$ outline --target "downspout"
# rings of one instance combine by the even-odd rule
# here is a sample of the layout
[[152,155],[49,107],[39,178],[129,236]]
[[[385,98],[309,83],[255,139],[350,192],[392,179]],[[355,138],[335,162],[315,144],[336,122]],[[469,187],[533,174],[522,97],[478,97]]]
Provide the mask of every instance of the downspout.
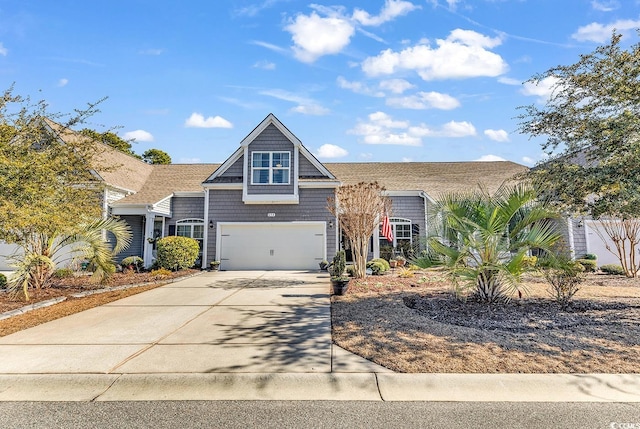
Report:
[[574,237],[573,222],[571,217],[570,216],[566,218],[567,224],[568,239],[569,243],[570,257],[572,260],[575,259],[576,252],[575,251],[575,242]]
[[[423,199],[424,207],[424,221],[425,229],[424,233],[425,243],[425,248],[420,250],[427,250],[428,242],[427,243],[428,237],[429,226],[428,223],[428,198],[427,194],[423,191],[421,191],[420,195]],[[422,245],[419,246],[422,247]]]
[[145,216],[145,222],[143,259],[145,268],[149,268],[153,263],[153,251],[154,229],[155,214],[151,212],[153,211],[151,206],[147,206],[147,212]]
[[209,234],[211,230],[209,227],[209,189],[205,189],[204,208],[204,227],[205,231],[203,239],[203,254],[201,264],[202,264],[201,269],[207,269],[208,251],[208,242]]

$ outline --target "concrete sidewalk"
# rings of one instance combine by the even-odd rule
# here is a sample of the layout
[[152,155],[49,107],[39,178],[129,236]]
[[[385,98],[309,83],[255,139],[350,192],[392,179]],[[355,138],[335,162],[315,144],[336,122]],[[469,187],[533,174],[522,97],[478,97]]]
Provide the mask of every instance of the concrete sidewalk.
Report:
[[331,335],[329,282],[326,273],[252,271],[206,273],[4,337],[0,339],[0,401],[228,400],[255,399],[275,400],[464,401],[589,401],[640,402],[640,375],[474,374],[397,374],[333,345]]

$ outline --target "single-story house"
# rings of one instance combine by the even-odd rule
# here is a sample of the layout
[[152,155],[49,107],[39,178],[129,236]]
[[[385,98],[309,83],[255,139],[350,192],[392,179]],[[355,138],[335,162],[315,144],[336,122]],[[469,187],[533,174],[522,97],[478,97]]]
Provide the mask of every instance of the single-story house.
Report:
[[[525,166],[508,161],[486,162],[403,162],[321,163],[289,129],[271,113],[240,142],[238,149],[221,164],[186,164],[152,165],[110,148],[103,153],[105,163],[118,166],[107,171],[96,171],[96,176],[104,186],[104,213],[126,219],[133,232],[132,246],[118,258],[135,255],[143,258],[147,267],[153,263],[156,239],[171,235],[188,236],[197,240],[201,247],[200,264],[204,267],[218,259],[222,270],[267,269],[317,269],[319,262],[332,259],[337,250],[349,247],[339,232],[337,219],[327,211],[327,200],[341,184],[376,181],[384,187],[393,204],[391,219],[394,241],[390,243],[376,232],[372,238],[371,257],[387,256],[419,246],[427,236],[430,209],[440,194],[451,191],[462,191],[482,186],[493,192],[505,181],[526,170]],[[588,252],[589,244],[588,228],[580,228],[577,220],[568,222],[567,240],[577,254]],[[77,138],[75,131],[56,129],[61,139]],[[49,122],[53,130],[57,124]],[[0,270],[5,262],[0,259]]]

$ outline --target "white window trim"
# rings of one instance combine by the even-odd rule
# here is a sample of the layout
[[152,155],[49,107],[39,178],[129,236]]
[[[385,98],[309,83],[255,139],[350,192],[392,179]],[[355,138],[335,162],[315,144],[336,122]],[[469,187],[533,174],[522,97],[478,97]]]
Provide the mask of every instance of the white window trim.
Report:
[[[292,161],[291,152],[287,151],[253,151],[251,154],[251,160],[250,164],[251,174],[251,185],[291,185],[291,180],[290,178],[291,174],[291,167]],[[287,154],[289,159],[289,167],[274,167],[272,164],[273,154]],[[269,154],[269,167],[253,167],[253,159],[255,154]],[[269,170],[269,182],[267,183],[255,182],[255,176],[254,172],[262,170]],[[275,170],[286,170],[286,182],[278,183],[280,182],[274,183],[273,180],[273,175]]]
[[[176,229],[175,234],[178,235],[178,226],[190,226],[190,233],[189,237],[198,240],[204,240],[204,235],[206,235],[206,231],[204,219],[194,218],[190,218],[188,219],[183,219],[176,222]],[[203,238],[197,238],[193,237],[194,226],[203,226]]]
[[[410,219],[402,218],[394,218],[396,217],[388,219],[391,226],[393,235],[393,241],[392,246],[394,249],[397,248],[397,242],[398,238],[396,225],[409,225],[410,229],[410,234],[409,238],[403,237],[399,239],[404,240],[409,240],[412,245],[413,243],[413,236],[412,223]],[[382,241],[384,239],[385,243],[389,243],[381,234],[379,237],[379,241]],[[380,227],[382,224],[380,222]]]

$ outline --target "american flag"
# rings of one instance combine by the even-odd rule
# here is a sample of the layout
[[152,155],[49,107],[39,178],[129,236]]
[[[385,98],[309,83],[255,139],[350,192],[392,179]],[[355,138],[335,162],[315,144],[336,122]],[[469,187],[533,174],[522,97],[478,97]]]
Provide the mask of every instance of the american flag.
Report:
[[393,242],[393,235],[392,228],[389,219],[390,218],[386,215],[385,215],[382,224],[382,234],[389,242]]

